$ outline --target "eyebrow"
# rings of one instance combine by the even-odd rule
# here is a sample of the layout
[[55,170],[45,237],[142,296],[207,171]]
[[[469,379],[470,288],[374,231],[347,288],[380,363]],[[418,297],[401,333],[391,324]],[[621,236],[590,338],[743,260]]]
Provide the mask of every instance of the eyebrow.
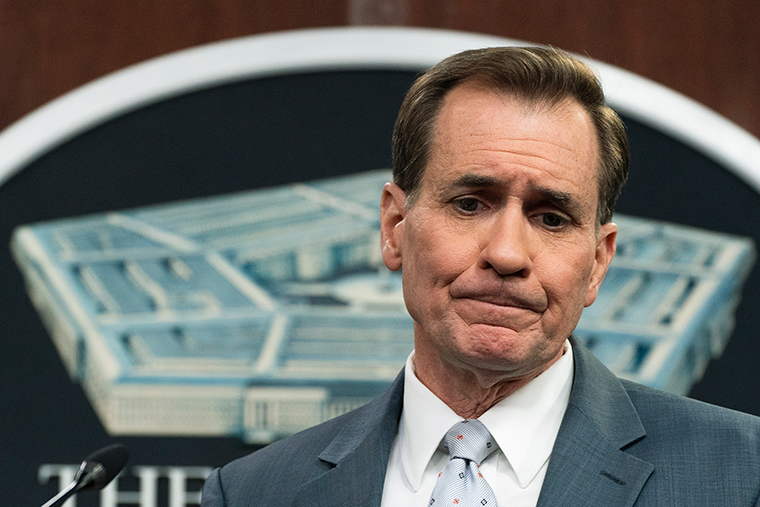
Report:
[[545,200],[559,207],[576,216],[583,213],[584,207],[582,203],[574,196],[572,194],[537,185],[530,184],[529,186],[532,192],[534,192],[539,195]]
[[[572,214],[578,214],[583,212],[584,206],[576,197],[569,193],[533,184],[529,184],[529,188],[531,192],[539,195],[541,199],[551,203],[567,211]],[[455,187],[473,188],[474,189],[508,185],[507,181],[496,177],[476,174],[464,174],[455,179],[450,186]]]
[[507,184],[504,180],[495,177],[475,174],[465,174],[460,176],[453,181],[451,186],[457,187],[480,188],[492,186],[499,186]]

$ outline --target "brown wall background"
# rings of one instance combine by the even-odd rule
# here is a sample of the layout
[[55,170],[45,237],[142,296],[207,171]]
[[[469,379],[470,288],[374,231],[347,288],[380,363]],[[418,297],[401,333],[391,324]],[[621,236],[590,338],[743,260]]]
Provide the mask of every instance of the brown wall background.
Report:
[[457,29],[498,35],[558,46],[622,67],[662,83],[713,108],[760,138],[760,2],[753,0],[278,0],[0,0],[0,130],[51,99],[107,73],[155,56],[212,41],[272,31],[312,27],[350,25],[401,25]]

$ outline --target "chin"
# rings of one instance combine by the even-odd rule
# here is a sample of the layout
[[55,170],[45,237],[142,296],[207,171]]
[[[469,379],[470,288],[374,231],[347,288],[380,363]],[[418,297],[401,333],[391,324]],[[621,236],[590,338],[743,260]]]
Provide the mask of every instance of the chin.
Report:
[[565,340],[548,340],[542,337],[531,336],[509,329],[492,326],[482,326],[488,328],[476,333],[470,333],[464,346],[459,349],[462,361],[472,366],[490,370],[513,371],[518,371],[526,374],[541,368],[541,366],[550,362],[559,354]]

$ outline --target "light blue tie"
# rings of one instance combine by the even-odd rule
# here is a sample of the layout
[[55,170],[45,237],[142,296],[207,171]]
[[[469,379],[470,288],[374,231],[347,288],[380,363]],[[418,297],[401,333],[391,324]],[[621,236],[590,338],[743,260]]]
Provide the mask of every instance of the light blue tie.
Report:
[[493,491],[479,470],[480,463],[498,447],[486,427],[479,420],[469,419],[457,423],[446,433],[445,440],[449,453],[450,460],[439,476],[431,497],[429,505],[439,507],[457,506],[462,507],[496,507],[497,503]]

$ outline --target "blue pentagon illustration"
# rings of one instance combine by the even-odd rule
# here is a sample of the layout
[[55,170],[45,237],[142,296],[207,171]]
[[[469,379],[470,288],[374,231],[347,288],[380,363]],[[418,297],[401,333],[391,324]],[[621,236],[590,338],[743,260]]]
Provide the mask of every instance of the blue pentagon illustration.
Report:
[[[379,249],[379,200],[383,184],[392,178],[389,171],[374,171],[319,181],[18,227],[13,236],[12,250],[25,279],[30,296],[72,378],[81,384],[108,432],[121,435],[234,435],[251,442],[268,442],[356,408],[384,390],[396,376],[413,347],[413,325],[402,300],[401,275],[384,268]],[[616,375],[683,395],[700,378],[708,361],[721,354],[731,333],[742,284],[754,260],[755,248],[750,239],[619,215],[618,251],[594,305],[586,309],[575,332]]]

